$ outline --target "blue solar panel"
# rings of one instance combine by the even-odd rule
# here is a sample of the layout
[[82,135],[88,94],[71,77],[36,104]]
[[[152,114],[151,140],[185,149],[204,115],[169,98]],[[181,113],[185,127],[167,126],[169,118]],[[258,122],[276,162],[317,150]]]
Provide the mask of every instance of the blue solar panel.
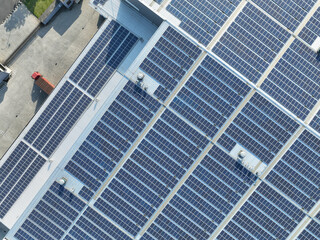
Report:
[[[236,239],[267,239],[265,240],[274,239],[286,239],[304,217],[305,215],[302,211],[266,184],[262,182],[257,189],[244,204],[224,229],[224,235],[229,234]],[[219,237],[216,239],[224,239],[223,237]]]
[[93,192],[97,191],[109,174],[138,137],[139,135],[160,107],[160,104],[130,81],[129,81],[93,129],[93,130],[68,163],[64,169],[76,177],[88,187]]
[[312,120],[309,125],[313,128],[318,132],[320,133],[320,112],[319,110]]
[[112,75],[134,45],[138,39],[138,38],[131,33],[115,21],[111,21],[104,31],[96,41],[70,76],[70,79],[76,83],[78,83],[80,87],[88,91],[92,96],[96,96],[100,90]]
[[140,69],[158,81],[160,85],[155,92],[155,96],[163,101],[169,96],[170,92],[174,89],[185,74],[191,67],[202,51],[196,46],[171,27],[168,28],[145,59],[140,66]]
[[8,158],[6,162],[1,166],[0,171],[0,218],[3,218],[28,185],[44,164],[45,160],[34,151],[28,147],[25,143],[21,142],[19,144],[11,154]]
[[179,92],[177,96],[172,102],[170,106],[176,111],[200,129],[207,135],[212,138],[223,125],[250,90],[250,87],[228,71],[209,56],[208,55]]
[[269,14],[276,19],[281,23],[292,31],[294,31],[302,21],[307,14],[315,3],[317,1],[311,0],[301,0],[297,1],[293,0],[268,1],[268,2],[261,0],[253,0],[253,2],[257,4]]
[[79,197],[80,196],[84,199],[88,201],[90,201],[91,197],[92,198],[94,194],[94,192],[90,190],[90,189],[85,186],[83,186],[80,191],[79,193]]
[[76,88],[75,88],[68,82],[66,82],[52,100],[44,111],[33,125],[24,138],[28,142],[30,143],[48,157],[52,156],[51,155],[79,118],[91,102],[91,99]]
[[316,40],[319,35],[320,37],[320,27],[319,29],[320,21],[320,8],[317,9],[317,10],[307,23],[304,28],[300,31],[299,36],[300,37],[309,44],[312,45],[315,40]]
[[319,240],[320,238],[320,222],[316,222],[315,220],[312,220],[308,225],[304,231],[299,235],[297,239],[300,240]]
[[305,119],[311,110],[320,98],[320,62],[316,60],[316,54],[298,40],[295,40],[290,47],[276,65],[262,85],[261,88],[301,119]]
[[114,239],[129,240],[131,239],[108,221],[92,208],[88,207],[82,215],[77,221],[73,228],[71,230],[68,235],[69,237],[73,236],[73,239]]
[[220,40],[215,46],[212,51],[251,81],[257,83],[260,77],[284,45],[287,40],[291,35],[251,4],[252,3],[247,3],[235,20],[223,35]]
[[200,154],[209,142],[206,138],[193,129],[170,111],[166,110],[159,119],[127,161],[122,168],[108,186],[94,205],[107,216],[109,217],[132,235],[136,235],[175,186],[186,171]]
[[201,43],[205,45],[208,45],[215,35],[233,12],[237,6],[240,2],[239,0],[233,1],[228,1],[220,2],[222,1],[194,0],[185,1],[183,0],[172,0],[168,6],[167,5],[167,10],[181,21],[179,27],[180,27]]
[[34,210],[30,213],[14,236],[20,240],[29,239],[50,240],[57,239],[61,239],[65,232],[71,225],[74,220],[78,217],[80,213],[85,207],[85,203],[79,199],[69,191],[62,186],[55,182],[54,182],[36,206]]
[[223,135],[217,142],[230,152],[237,142],[243,146],[248,150],[257,156],[260,160],[269,164],[273,158],[280,150],[300,125],[281,111],[258,93],[256,93],[246,105],[227,129]]
[[319,190],[320,182],[320,150],[318,146],[320,145],[320,139],[316,137],[306,130],[305,130],[269,174],[266,179],[268,181],[302,207],[308,211],[320,200],[320,194]]
[[214,146],[200,164],[193,172],[167,206],[147,231],[147,234],[157,239],[159,235],[164,237],[166,234],[172,236],[176,239],[185,239],[185,237],[192,239],[207,239],[214,231],[217,227],[254,182],[258,178],[245,169],[227,154],[216,146]]

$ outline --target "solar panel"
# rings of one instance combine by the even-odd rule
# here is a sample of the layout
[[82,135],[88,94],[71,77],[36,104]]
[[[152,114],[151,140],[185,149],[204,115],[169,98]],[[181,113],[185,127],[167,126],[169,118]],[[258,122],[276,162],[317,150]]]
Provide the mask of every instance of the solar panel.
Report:
[[72,222],[76,220],[80,213],[85,207],[85,203],[83,202],[72,193],[56,182],[54,182],[39,202],[34,209],[28,216],[21,226],[19,230],[15,234],[16,239],[22,240],[27,239],[38,239],[40,240],[61,239],[65,232],[72,224]]
[[320,22],[320,8],[317,9],[317,10],[307,23],[304,28],[300,31],[299,36],[300,37],[309,44],[312,45],[315,40],[316,40],[319,35],[320,37],[320,30],[318,26],[319,26]]
[[316,54],[298,40],[295,40],[263,83],[261,89],[265,91],[301,119],[305,119],[320,98],[320,62],[316,60]]
[[266,98],[262,97],[259,93],[255,93],[251,100],[246,105],[227,129],[218,141],[226,150],[231,151],[236,144],[238,143],[258,157],[262,161],[269,164],[275,156],[298,128],[300,125],[274,105],[269,102]]
[[319,110],[312,120],[309,125],[318,132],[320,133],[320,112]]
[[147,56],[144,60],[140,66],[140,69],[149,75],[157,81],[160,85],[155,92],[154,95],[164,102],[171,92],[177,85],[182,79],[185,74],[191,67],[202,51],[196,46],[171,27],[168,27],[161,37]]
[[[314,53],[298,38],[286,45],[292,33],[285,28],[296,29],[311,10],[315,1],[273,0],[267,3],[259,0],[247,1],[176,0],[170,1],[155,1],[166,6],[167,11],[159,11],[160,18],[167,15],[168,11],[181,21],[179,27],[181,32],[172,25],[169,18],[163,26],[169,26],[161,36],[157,37],[162,28],[155,34],[148,46],[153,46],[147,53],[140,66],[130,74],[142,71],[150,83],[158,86],[152,95],[130,80],[113,99],[107,98],[102,106],[108,105],[108,109],[97,109],[99,117],[95,116],[95,123],[85,130],[85,139],[77,145],[69,159],[64,159],[60,166],[71,179],[67,184],[67,189],[54,182],[49,189],[37,194],[33,203],[21,216],[9,234],[9,239],[63,239],[72,240],[101,239],[139,239],[143,240],[174,239],[234,239],[253,240],[286,239],[290,236],[299,239],[319,239],[320,212],[314,217],[320,198],[320,140],[304,126],[302,131],[299,122],[283,111],[283,107],[303,120],[309,120],[319,99],[319,64]],[[123,60],[134,47],[138,39],[127,28],[112,20],[88,46],[66,83],[59,90],[6,162],[2,164],[0,171],[0,218],[4,216],[46,161],[32,149],[37,150],[49,158],[95,97],[110,79]],[[243,161],[235,160],[235,150],[244,148],[249,161],[261,160],[264,166],[268,163],[268,174],[261,179],[250,171]],[[319,8],[299,35],[310,45],[318,34]],[[208,47],[222,26],[224,31],[210,53],[205,55],[201,47],[188,38],[188,34]],[[272,62],[275,67],[260,86],[266,94],[242,81],[243,77],[260,84],[259,79]],[[319,132],[319,112],[309,125]],[[105,0],[92,0],[93,5],[105,4]],[[234,21],[224,25],[232,13],[235,17]],[[151,1],[147,1],[149,6],[157,8]],[[104,15],[104,7],[99,7],[99,11]],[[244,102],[250,92],[254,95]],[[282,54],[283,46],[289,48]],[[311,217],[310,225],[304,224]],[[217,61],[217,57],[223,60],[223,64]],[[275,156],[279,161],[273,164]],[[217,138],[217,144],[211,141]]]
[[320,156],[320,150],[319,148],[320,140],[309,132],[310,131],[305,130],[269,174],[265,179],[272,184],[282,192],[284,193],[299,205],[308,211],[320,200],[320,194],[319,190],[320,182],[320,166],[319,162]]
[[94,205],[98,209],[118,224],[134,237],[137,234],[171,191],[186,171],[209,142],[206,138],[194,130],[170,111],[166,110],[136,149],[99,198]]
[[237,107],[250,90],[250,87],[245,84],[210,57],[206,55],[206,57],[190,78],[179,92],[170,105],[172,108],[200,129],[211,138],[213,137],[226,121]]
[[146,234],[152,236],[156,239],[161,239],[166,237],[166,239],[177,239],[183,236],[183,239],[207,239],[214,231],[217,227],[255,181],[257,177],[243,167],[217,146],[213,147],[192,174],[186,181],[148,230]]
[[311,221],[303,232],[299,235],[297,239],[300,240],[318,240],[320,237],[320,223],[314,220],[311,220]]
[[63,86],[54,97],[47,107],[24,137],[25,140],[37,149],[41,151],[45,156],[50,157],[51,155],[79,118],[89,105],[91,103],[91,99],[85,95],[78,89],[73,87],[68,81]]
[[247,3],[243,9],[212,50],[216,54],[248,79],[256,84],[261,76],[284,45],[290,36],[291,35],[278,25],[271,19],[250,3]]
[[82,215],[77,221],[67,236],[73,239],[113,239],[130,240],[130,238],[109,222],[104,218],[97,212],[91,208],[89,206]]
[[244,204],[227,225],[223,231],[217,239],[225,239],[224,235],[230,235],[235,239],[286,239],[304,217],[305,215],[302,211],[266,184],[262,182],[257,189]]
[[151,121],[160,106],[158,102],[139,88],[133,83],[129,81],[93,129],[66,166],[65,170],[72,174],[87,186],[93,192],[97,191],[98,189],[123,156],[133,144],[147,124]]
[[96,96],[101,89],[108,80],[109,79],[137,41],[139,39],[115,21],[111,21],[104,31],[97,40],[70,76],[70,79],[76,83],[82,88],[88,91],[92,96]]
[[253,0],[253,2],[259,6],[285,26],[292,31],[296,30],[299,25],[315,3],[317,1],[311,0],[305,0],[297,1],[293,0],[279,1],[268,1],[268,2],[261,0]]
[[181,0],[172,0],[166,9],[182,22],[178,26],[184,30],[201,43],[205,45],[208,45],[215,35],[233,12],[241,1],[231,1],[214,1],[202,0],[198,1],[194,0],[185,1]]
[[28,185],[44,164],[45,160],[34,151],[28,147],[25,143],[21,142],[18,145],[8,158],[6,162],[1,166],[0,171],[0,218],[3,218],[7,213]]

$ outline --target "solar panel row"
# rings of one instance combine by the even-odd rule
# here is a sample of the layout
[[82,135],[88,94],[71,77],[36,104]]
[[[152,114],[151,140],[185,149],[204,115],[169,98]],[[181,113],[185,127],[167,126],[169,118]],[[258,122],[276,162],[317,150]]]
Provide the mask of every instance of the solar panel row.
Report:
[[79,89],[73,87],[71,83],[65,82],[61,89],[59,91],[54,97],[47,107],[24,137],[25,140],[37,149],[42,152],[45,156],[50,157],[51,155],[79,118],[91,102],[90,98],[82,93]]
[[318,132],[320,133],[320,111],[318,111],[312,120],[309,125]]
[[127,231],[131,236],[136,236],[137,234],[175,186],[183,175],[192,164],[209,142],[206,138],[193,129],[169,110],[165,111],[158,120],[124,165],[99,198],[93,205],[98,209]]
[[320,223],[315,221],[316,220],[312,220],[300,235],[299,235],[297,239],[300,240],[316,240],[320,239]]
[[291,147],[276,166],[272,170],[266,179],[269,182],[299,205],[302,208],[308,211],[320,200],[320,188],[319,190],[320,182],[320,139],[313,135],[307,130],[305,130],[298,139]]
[[0,171],[0,218],[4,217],[34,177],[45,163],[45,159],[40,156],[23,142],[20,142],[18,145],[8,158],[6,162],[1,166]]
[[290,46],[289,48],[279,61],[275,67],[261,86],[262,89],[288,109],[300,118],[304,120],[320,98],[320,62],[316,60],[316,54],[306,46],[298,40],[296,39]]
[[297,1],[293,0],[279,1],[268,1],[268,2],[261,0],[254,0],[252,1],[263,9],[282,24],[292,31],[295,31],[298,26],[299,25],[315,3],[315,0],[303,0]]
[[87,186],[90,192],[89,196],[98,189],[123,156],[133,144],[147,124],[148,124],[160,107],[158,102],[139,88],[133,83],[129,81],[93,129],[84,142],[65,167],[65,170],[72,174]]
[[219,41],[211,51],[216,54],[248,79],[256,84],[261,76],[284,45],[290,36],[290,34],[282,28],[266,15],[261,12],[255,6],[248,2],[231,25],[223,35]]
[[208,45],[215,35],[226,21],[228,18],[236,8],[240,2],[239,0],[233,1],[223,1],[193,0],[186,1],[180,0],[172,0],[166,9],[181,21],[179,27],[180,27],[201,43],[205,45]]
[[254,95],[230,125],[218,141],[226,150],[231,151],[236,144],[238,143],[258,157],[262,161],[268,164],[271,162],[274,157],[286,143],[293,134],[298,129],[299,124],[262,96],[258,93],[255,93]]
[[86,204],[83,202],[72,193],[56,182],[55,181],[23,223],[15,235],[15,238],[21,240],[28,240],[32,239],[43,240],[48,240],[61,239],[65,233],[76,219],[84,208]]
[[207,55],[200,65],[188,80],[183,88],[179,92],[170,105],[173,109],[196,126],[212,139],[218,131],[230,116],[250,90],[250,87],[235,76],[210,57]]
[[90,94],[95,97],[104,85],[109,79],[132,48],[138,39],[138,38],[131,33],[115,21],[111,21],[104,31],[97,40],[70,76],[70,79],[76,83]]
[[301,31],[300,30],[299,37],[300,37],[309,44],[312,45],[317,38],[319,35],[320,37],[320,30],[318,26],[320,25],[320,8],[317,9],[317,10],[304,27]]
[[263,240],[278,239],[286,239],[304,217],[305,215],[303,212],[281,195],[265,183],[263,181],[254,193],[250,197],[227,225],[217,239],[221,240],[224,239],[236,239],[240,240],[255,239]]
[[154,95],[161,100],[165,101],[171,92],[177,85],[196,60],[202,51],[196,46],[171,27],[168,27],[162,36],[148,55],[144,60],[140,66],[140,69],[149,75],[157,81],[160,85],[155,92]]
[[213,147],[186,181],[148,230],[142,239],[207,239],[209,237],[255,181],[257,177],[243,167],[217,146]]

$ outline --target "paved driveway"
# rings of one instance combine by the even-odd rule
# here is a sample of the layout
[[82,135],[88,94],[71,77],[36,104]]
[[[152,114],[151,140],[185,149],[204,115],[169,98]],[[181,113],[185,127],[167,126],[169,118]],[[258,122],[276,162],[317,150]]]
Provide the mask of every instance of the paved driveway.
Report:
[[19,1],[20,0],[0,0],[0,24],[5,20],[8,15],[12,12]]

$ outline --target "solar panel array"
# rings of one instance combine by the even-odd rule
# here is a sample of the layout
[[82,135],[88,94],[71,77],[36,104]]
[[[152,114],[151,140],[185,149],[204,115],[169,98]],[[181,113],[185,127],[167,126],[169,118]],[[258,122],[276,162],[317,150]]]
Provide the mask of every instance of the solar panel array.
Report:
[[305,215],[302,211],[281,195],[276,191],[266,184],[262,182],[255,192],[250,197],[244,204],[228,224],[217,238],[218,240],[233,239],[246,240],[257,239],[261,240],[280,239],[286,239],[295,228]]
[[29,214],[27,218],[16,233],[14,238],[21,240],[28,240],[32,239],[43,240],[48,240],[61,239],[65,233],[80,214],[85,207],[85,203],[83,202],[72,193],[56,182],[54,182],[39,202],[35,207],[33,211]]
[[89,105],[93,101],[88,96],[84,94],[77,88],[67,81],[55,96],[24,137],[24,140],[43,153],[45,156],[50,157],[54,151]]
[[280,191],[284,193],[295,202],[303,209],[310,211],[320,199],[320,188],[319,190],[320,182],[320,139],[313,135],[309,131],[305,130],[298,139],[286,153],[278,163],[272,170],[266,179],[270,183]]
[[243,167],[218,147],[214,146],[193,172],[159,216],[156,219],[142,239],[208,239],[209,237],[237,203],[255,181],[257,177]]
[[299,25],[316,2],[315,0],[305,0],[297,1],[293,0],[279,1],[268,1],[268,2],[261,0],[253,0],[253,2],[263,9],[274,18],[290,30],[294,32]]
[[[28,185],[44,164],[45,160],[34,151],[27,146],[29,144],[40,152],[45,156],[49,158],[91,103],[92,99],[86,94],[67,80],[64,84],[58,91],[24,137],[26,144],[22,142],[18,145],[1,168],[3,177],[3,186],[1,186],[1,197],[0,201],[2,209],[0,211],[0,218],[3,218],[10,208]],[[78,84],[81,88],[86,89],[88,93],[94,96],[97,94],[137,41],[137,37],[121,26],[116,21],[111,21],[96,42],[92,46],[87,54],[73,72],[70,77],[72,81]],[[93,75],[97,75],[93,82],[92,80]],[[4,177],[5,174],[9,176]]]
[[45,163],[45,159],[40,156],[23,142],[21,141],[9,157],[7,161],[1,166],[0,171],[0,218],[3,218],[25,189],[40,169]]
[[[239,10],[233,21],[213,48],[206,53],[173,27],[168,27],[140,65],[138,69],[160,84],[152,96],[129,80],[63,168],[83,185],[78,194],[74,194],[55,182],[31,211],[15,234],[16,239],[127,239],[138,238],[142,240],[175,239],[267,239],[285,239],[298,233],[298,228],[308,217],[311,221],[296,239],[320,239],[320,212],[315,218],[311,215],[320,200],[320,139],[308,129],[304,129],[300,135],[301,125],[284,111],[283,107],[302,120],[309,119],[319,99],[319,64],[314,53],[297,37],[289,46],[290,30],[294,31],[311,10],[316,1],[263,1],[255,0],[246,2],[237,10],[240,1],[189,1],[171,0],[166,9],[181,21],[180,27],[204,45],[208,45],[232,13]],[[137,37],[113,20],[85,55],[70,77],[73,84],[67,82],[54,99],[57,109],[50,103],[47,111],[25,137],[26,141],[46,156],[50,155],[64,135],[54,137],[68,116],[72,114],[72,106],[83,98],[91,100],[102,88],[137,41]],[[230,155],[237,145],[273,169],[260,179]],[[319,33],[319,8],[299,34],[310,45]],[[309,125],[319,132],[319,111]],[[275,59],[275,66],[263,82],[261,76]],[[257,91],[244,82],[244,78],[254,83],[263,83]],[[21,155],[32,150],[27,145],[21,147]],[[177,90],[168,106],[163,103]],[[82,113],[86,107],[84,99],[83,107],[73,107]],[[289,45],[286,51],[282,51],[285,44]],[[286,153],[278,154],[287,147]],[[230,67],[237,70],[231,74]],[[217,55],[224,63],[217,61]],[[276,158],[278,163],[271,165]]]
[[279,52],[289,38],[290,34],[282,28],[270,18],[253,5],[251,3],[247,3],[243,9],[232,23],[231,25],[223,35],[220,40],[215,46],[212,51],[230,65],[252,82],[257,83],[261,76]]
[[96,125],[65,167],[65,170],[69,172],[87,186],[85,197],[89,201],[95,191],[96,192],[105,180],[139,136],[139,135],[151,120],[161,105],[130,81],[129,81]]
[[179,26],[197,40],[204,45],[208,45],[213,38],[219,30],[236,8],[240,2],[240,0],[230,1],[191,0],[187,1],[183,0],[172,0],[168,6],[167,5],[167,10],[181,21]]
[[140,69],[156,80],[160,85],[153,94],[162,101],[165,101],[169,95],[181,80],[197,59],[201,53],[201,49],[200,49],[171,27],[168,27],[164,33],[144,60],[140,66]]
[[138,38],[117,22],[113,20],[106,28],[80,62],[70,76],[70,80],[74,82],[83,89],[87,91],[91,96],[96,96],[104,85],[110,78],[122,61],[132,48],[137,41]]
[[197,127],[212,139],[218,131],[249,92],[251,88],[235,76],[210,57],[206,55],[206,57],[188,80],[183,88],[179,92],[170,105],[172,108]]
[[297,240],[318,240],[320,237],[320,221],[311,220],[311,221],[303,232],[298,236]]
[[315,40],[316,40],[319,35],[320,37],[320,30],[318,26],[319,26],[320,22],[320,8],[317,9],[317,10],[307,23],[300,33],[299,32],[299,37],[300,37],[309,44],[312,45]]
[[318,132],[320,133],[320,111],[318,111],[310,123],[310,126]]
[[173,113],[168,110],[166,110],[141,142],[98,199],[93,205],[128,232],[131,236],[136,236],[141,229],[155,212],[179,181],[209,142],[206,138],[193,129]]
[[259,159],[267,164],[271,162],[274,157],[287,142],[300,125],[265,98],[258,93],[255,93],[254,95],[226,130],[222,136],[218,141],[227,151],[231,151],[236,144],[239,144],[252,153]]
[[305,45],[296,39],[290,46],[289,48],[273,69],[267,78],[263,83],[261,87],[262,89],[275,99],[300,118],[304,120],[318,101],[320,98],[320,63],[316,58],[316,54]]

